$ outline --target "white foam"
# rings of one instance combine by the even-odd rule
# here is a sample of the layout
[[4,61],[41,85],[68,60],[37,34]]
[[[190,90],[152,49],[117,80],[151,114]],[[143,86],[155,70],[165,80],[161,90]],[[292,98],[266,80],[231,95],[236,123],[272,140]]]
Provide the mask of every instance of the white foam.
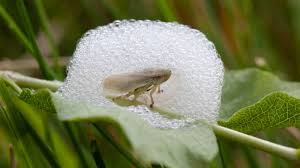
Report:
[[[163,93],[154,95],[155,106],[163,108],[183,115],[187,118],[194,120],[204,119],[210,122],[216,122],[219,110],[224,71],[223,64],[217,53],[213,44],[199,31],[177,23],[168,23],[157,21],[125,21],[116,21],[108,25],[99,27],[89,31],[81,38],[77,46],[70,64],[68,68],[68,74],[63,86],[59,89],[59,93],[67,98],[78,101],[84,101],[96,105],[110,107],[116,107],[116,105],[104,97],[101,85],[104,78],[110,75],[141,70],[148,68],[163,68],[170,69],[172,72],[170,79],[161,85]],[[147,108],[133,107],[129,107],[128,110],[136,113],[153,125],[159,127],[167,127],[174,128],[181,125],[184,121],[171,120],[163,117],[156,113],[150,112]]]

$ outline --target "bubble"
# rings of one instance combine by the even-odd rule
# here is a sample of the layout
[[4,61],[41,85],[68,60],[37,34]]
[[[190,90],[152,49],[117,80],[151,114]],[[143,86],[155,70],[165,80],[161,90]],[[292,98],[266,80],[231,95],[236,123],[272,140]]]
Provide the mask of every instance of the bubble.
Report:
[[[80,40],[73,55],[71,62],[67,68],[68,74],[63,86],[57,92],[66,98],[77,101],[83,101],[95,105],[109,107],[119,107],[104,96],[103,89],[101,83],[107,77],[113,74],[120,74],[128,72],[134,72],[149,68],[162,68],[171,70],[173,75],[165,82],[161,86],[163,93],[153,95],[156,107],[162,108],[183,115],[187,120],[170,119],[163,116],[150,110],[145,106],[131,106],[125,109],[137,114],[154,126],[162,128],[177,128],[183,126],[191,120],[198,120],[202,119],[212,123],[216,122],[219,110],[224,71],[223,64],[217,53],[213,43],[208,40],[203,33],[190,27],[173,22],[124,20],[120,21],[119,20],[105,26],[101,26],[87,32]],[[144,95],[141,99],[147,101],[147,96]]]

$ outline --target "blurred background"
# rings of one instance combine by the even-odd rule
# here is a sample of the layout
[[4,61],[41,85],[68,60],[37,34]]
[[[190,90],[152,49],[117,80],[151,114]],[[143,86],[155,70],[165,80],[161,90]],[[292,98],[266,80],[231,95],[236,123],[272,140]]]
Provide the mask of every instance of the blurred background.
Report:
[[[253,1],[247,0],[176,0],[81,0],[74,1],[68,0],[60,0],[42,1],[45,15],[44,20],[51,34],[49,35],[45,32],[44,24],[41,18],[40,9],[36,7],[36,0],[25,0],[24,2],[33,26],[34,34],[43,57],[50,58],[53,53],[53,46],[57,49],[54,53],[64,57],[72,55],[78,39],[88,30],[96,27],[100,25],[104,25],[118,19],[144,19],[170,21],[176,21],[180,23],[188,25],[205,33],[210,40],[213,41],[226,66],[227,69],[238,69],[248,67],[259,67],[273,72],[284,78],[291,80],[300,80],[300,50],[299,46],[300,42],[300,1],[296,0],[278,0],[274,1],[268,0],[263,1],[257,0]],[[0,49],[1,53],[0,58],[2,62],[8,59],[21,59],[30,57],[24,46],[9,29],[2,19],[0,22]],[[3,7],[13,18],[22,31],[26,30],[17,9],[16,0],[0,0]],[[47,36],[51,35],[54,46],[48,44]],[[20,69],[26,69],[28,65],[21,65]],[[66,63],[65,58],[61,62]],[[5,69],[1,64],[1,69]]]
[[[300,0],[278,0],[274,1],[268,0],[177,0],[62,0],[25,0],[23,5],[20,0],[0,0],[0,70],[14,70],[28,75],[53,79],[51,75],[47,75],[39,70],[36,58],[43,68],[42,56],[52,67],[57,79],[64,79],[64,71],[61,67],[66,65],[75,48],[78,39],[88,30],[98,26],[107,24],[115,20],[126,19],[143,19],[169,21],[174,21],[188,25],[203,32],[215,45],[227,69],[240,69],[250,67],[257,67],[274,73],[283,79],[300,81]],[[223,156],[219,156],[224,162],[223,167],[290,167],[295,166],[285,160],[242,146],[221,140],[220,146]],[[299,146],[299,137],[285,131],[272,131],[257,135],[282,144],[293,146]],[[6,146],[2,145],[1,150],[6,150]],[[6,156],[0,154],[0,159]],[[23,8],[27,9],[25,14]]]

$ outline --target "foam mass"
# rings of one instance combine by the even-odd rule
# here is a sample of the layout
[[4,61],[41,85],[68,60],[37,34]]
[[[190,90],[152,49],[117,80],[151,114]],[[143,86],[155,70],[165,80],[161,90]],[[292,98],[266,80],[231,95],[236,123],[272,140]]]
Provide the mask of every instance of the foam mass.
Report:
[[[68,68],[68,75],[63,85],[57,92],[66,98],[77,101],[84,101],[93,105],[109,107],[116,107],[117,105],[105,97],[102,85],[103,80],[107,77],[113,74],[119,74],[130,72],[140,71],[147,68],[164,68],[172,71],[171,77],[165,82],[161,86],[163,93],[153,95],[155,102],[155,106],[173,112],[183,115],[189,121],[203,119],[211,122],[215,122],[218,115],[224,71],[223,64],[217,53],[213,43],[208,40],[202,32],[177,23],[169,23],[158,21],[125,21],[117,21],[105,26],[101,26],[87,32],[79,41]],[[153,125],[159,127],[167,127],[176,128],[184,125],[185,121],[178,120],[171,120],[164,117],[146,107],[134,106],[125,108],[129,111],[136,113]],[[147,101],[147,97],[144,95],[140,97],[140,101]]]

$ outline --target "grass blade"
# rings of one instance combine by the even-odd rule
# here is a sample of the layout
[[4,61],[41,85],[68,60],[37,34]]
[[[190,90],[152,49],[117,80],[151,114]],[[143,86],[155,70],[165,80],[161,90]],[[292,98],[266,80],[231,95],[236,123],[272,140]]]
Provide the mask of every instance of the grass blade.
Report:
[[139,168],[144,168],[146,167],[135,158],[134,157],[130,152],[125,149],[112,138],[107,131],[100,126],[96,124],[93,124],[98,132],[99,133],[100,133],[103,138],[107,140],[107,142],[108,142],[119,152],[130,162],[136,167]]
[[114,19],[125,19],[129,17],[124,13],[121,12],[120,9],[119,9],[115,6],[111,4],[110,3],[108,0],[99,0],[99,1],[104,8],[112,15]]
[[63,73],[62,69],[59,64],[59,51],[56,45],[55,46],[55,41],[53,36],[49,28],[50,27],[49,24],[45,10],[44,6],[43,5],[42,0],[34,0],[34,5],[37,11],[37,15],[40,22],[42,28],[47,38],[49,46],[52,52],[51,55],[53,60],[54,66],[56,73],[60,79],[63,79]]
[[[32,152],[36,153],[35,148],[42,153],[44,157],[38,155],[40,159],[45,158],[51,166],[56,167],[60,167],[57,161],[55,156],[49,147],[41,138],[36,131],[40,131],[42,128],[38,127],[34,127],[38,130],[36,130],[32,127],[36,126],[40,126],[42,121],[40,120],[39,116],[33,115],[33,113],[28,107],[23,104],[17,99],[12,94],[5,85],[5,83],[1,78],[0,83],[0,90],[1,96],[4,102],[7,106],[8,113],[6,113],[7,123],[9,124],[10,130],[14,132],[15,137],[16,141],[15,143],[20,146],[26,161],[29,167],[35,167],[33,166],[42,163],[40,162],[33,163],[33,157],[38,157],[31,153]],[[29,120],[25,120],[29,118],[31,123],[28,123]],[[26,118],[23,118],[24,114],[26,114]],[[19,112],[25,112],[24,113]]]
[[20,29],[13,19],[3,7],[0,2],[0,16],[6,23],[8,27],[16,36],[20,42],[21,42],[28,52],[33,53],[33,48],[30,42],[24,34]]
[[166,21],[176,21],[177,19],[176,15],[172,8],[171,8],[169,3],[167,1],[163,0],[156,0],[156,4],[163,16]]
[[[80,129],[80,125],[78,124],[76,125],[72,123],[65,123],[64,125],[69,134],[71,141],[74,143],[75,147],[76,153],[78,153],[80,159],[83,166],[83,167],[96,168],[97,168],[95,161],[92,156],[86,149],[86,145],[83,145],[83,141],[87,141],[88,140],[82,137],[80,137],[84,131],[83,129]],[[80,133],[79,135],[79,131],[83,131]],[[85,142],[87,143],[89,142]]]
[[43,75],[46,79],[54,79],[54,75],[49,66],[46,62],[41,53],[39,49],[35,40],[35,37],[32,25],[27,11],[24,3],[23,0],[17,0],[16,4],[19,15],[23,22],[24,28],[25,28],[25,32],[31,44],[33,50],[31,54],[37,61],[40,67],[41,71]]

